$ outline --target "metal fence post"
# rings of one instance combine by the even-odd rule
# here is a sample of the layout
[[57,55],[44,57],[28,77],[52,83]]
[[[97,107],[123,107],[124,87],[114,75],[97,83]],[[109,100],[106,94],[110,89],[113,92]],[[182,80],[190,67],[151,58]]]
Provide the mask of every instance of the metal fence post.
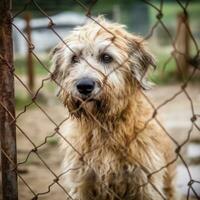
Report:
[[2,177],[2,184],[3,200],[18,200],[17,184],[17,180],[16,165],[17,161],[16,154],[16,129],[15,122],[12,117],[15,117],[14,91],[14,77],[12,72],[14,68],[13,65],[13,49],[12,42],[11,9],[11,0],[0,0],[0,131],[1,153]]

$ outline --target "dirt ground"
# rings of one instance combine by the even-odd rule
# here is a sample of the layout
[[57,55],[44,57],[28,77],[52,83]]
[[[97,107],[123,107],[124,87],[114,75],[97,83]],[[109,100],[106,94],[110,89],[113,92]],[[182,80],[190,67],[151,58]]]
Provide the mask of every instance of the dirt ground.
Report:
[[[54,96],[54,92],[49,92],[46,96],[45,91],[42,91],[42,96],[43,100],[46,104],[42,103],[40,104],[42,108],[48,114],[49,118],[37,107],[28,108],[26,112],[19,116],[17,123],[26,134],[26,138],[18,129],[17,134],[18,157],[19,167],[19,174],[25,181],[30,188],[29,189],[19,177],[19,200],[28,200],[38,195],[38,199],[45,200],[63,200],[67,198],[67,196],[63,189],[58,184],[54,182],[55,177],[52,172],[59,176],[59,167],[62,159],[62,155],[58,148],[58,135],[53,135],[56,125],[51,122],[51,120],[55,121],[58,125],[66,116],[66,112],[63,106]],[[192,115],[190,102],[184,93],[182,93],[174,99],[158,110],[158,115],[167,131],[170,133],[179,144],[185,140],[188,134],[191,124],[190,120]],[[157,86],[146,93],[156,107],[171,97],[180,90],[180,84],[167,86]],[[199,160],[192,159],[191,160],[187,154],[188,150],[188,144],[193,143],[200,144],[200,134],[198,130],[194,128],[191,135],[190,142],[183,147],[182,152],[189,166],[195,164],[194,165],[199,166]],[[195,113],[200,113],[200,88],[198,84],[188,85],[186,89],[193,102]],[[38,149],[39,158],[35,153],[31,153],[29,157],[27,157],[32,149],[34,149],[34,145],[42,145]],[[200,120],[198,117],[197,123],[200,127]],[[29,138],[33,143],[29,142]],[[45,161],[43,163],[40,158]],[[194,179],[200,177],[193,177]],[[20,110],[16,113],[19,114]],[[197,161],[194,163],[193,160]]]

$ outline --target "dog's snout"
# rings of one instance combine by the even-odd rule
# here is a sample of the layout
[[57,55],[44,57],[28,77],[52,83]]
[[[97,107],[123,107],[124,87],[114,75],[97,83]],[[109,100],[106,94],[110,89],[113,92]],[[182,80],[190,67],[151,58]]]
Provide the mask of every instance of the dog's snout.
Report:
[[86,78],[79,80],[76,86],[80,94],[87,95],[88,95],[93,91],[95,86],[95,83],[92,79]]

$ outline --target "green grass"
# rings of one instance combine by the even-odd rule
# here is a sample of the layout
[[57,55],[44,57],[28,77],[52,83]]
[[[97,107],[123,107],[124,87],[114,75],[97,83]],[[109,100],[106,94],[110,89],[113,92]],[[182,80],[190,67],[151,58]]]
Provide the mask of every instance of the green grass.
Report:
[[[161,85],[165,84],[169,84],[173,83],[182,82],[186,80],[191,75],[192,69],[190,66],[189,71],[185,78],[181,78],[179,74],[178,76],[178,70],[176,64],[175,58],[171,57],[173,58],[170,57],[170,54],[157,54],[157,64],[156,62],[157,67],[155,71],[151,72],[149,75],[149,79],[153,82],[157,84],[161,84]],[[196,75],[194,75],[190,81],[190,82],[194,83],[198,83],[200,82],[200,78],[197,72]],[[170,60],[167,59],[171,58]],[[198,73],[198,70],[197,71]]]
[[47,139],[47,144],[51,145],[49,146],[54,146],[58,144],[58,138],[56,137],[52,137]]
[[[26,59],[24,58],[19,58],[14,60],[15,73],[19,76],[24,75],[26,76],[28,74],[27,63]],[[18,90],[16,90],[15,103],[17,111],[18,110],[23,110],[25,106],[31,103],[32,101],[32,100],[29,96],[20,94]],[[33,64],[35,77],[39,75],[47,75],[49,72],[35,59],[33,59]],[[48,68],[49,67],[49,63],[47,59],[45,60],[41,60],[44,65]],[[33,108],[36,106],[33,104],[28,108]]]
[[[43,75],[48,74],[48,72],[45,68],[45,66],[48,70],[50,63],[49,65],[49,61],[47,59],[43,60],[41,60],[44,65],[44,66],[39,63],[41,62],[37,61],[39,60],[33,59],[33,63],[34,73],[37,74]],[[26,75],[28,70],[27,67],[27,62],[25,58],[21,58],[19,59],[15,59],[14,62],[15,70],[16,74],[21,75]]]
[[[162,20],[166,23],[176,23],[177,13],[179,13],[183,11],[183,9],[178,5],[180,4],[176,3],[168,2],[169,3],[164,2],[163,7],[163,11],[162,9],[163,16]],[[200,15],[200,3],[196,2],[192,2],[194,3],[190,3],[187,9],[187,11],[189,15],[190,20],[198,22]],[[155,18],[158,13],[158,11],[151,7],[149,7],[150,13],[150,20],[152,23],[155,22]],[[152,3],[157,6],[159,9],[160,5],[160,4],[156,2]]]
[[176,64],[174,58],[171,58],[169,61],[169,54],[157,54],[156,57],[157,57],[157,61],[156,63],[157,67],[156,70],[151,73],[150,72],[149,79],[151,80],[157,84],[165,84],[170,82],[174,82],[176,79],[176,74],[175,76],[176,70]]
[[[23,110],[25,106],[31,103],[31,101],[32,103],[31,98],[23,96],[21,96],[18,94],[16,94],[15,99],[15,104],[16,110]],[[33,104],[29,106],[29,108],[33,108],[34,106],[34,104]]]

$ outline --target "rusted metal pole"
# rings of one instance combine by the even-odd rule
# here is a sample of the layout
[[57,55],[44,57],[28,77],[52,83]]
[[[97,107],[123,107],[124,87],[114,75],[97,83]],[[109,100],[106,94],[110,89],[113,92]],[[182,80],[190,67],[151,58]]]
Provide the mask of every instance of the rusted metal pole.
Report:
[[25,33],[26,31],[27,38],[29,42],[28,44],[27,42],[28,47],[27,45],[27,64],[28,80],[28,84],[29,88],[33,93],[34,91],[34,74],[33,57],[31,51],[32,51],[32,47],[31,45],[32,43],[31,30],[32,32],[31,27],[31,23],[30,25],[31,18],[31,14],[30,12],[26,12],[24,16],[24,17],[26,24]]
[[13,54],[12,37],[11,14],[11,1],[7,0],[0,0],[0,132],[1,154],[2,178],[2,192],[3,200],[18,200],[17,184],[16,163],[17,163],[16,152],[16,127],[11,116],[15,117],[14,91],[14,77],[12,72],[13,68]]

